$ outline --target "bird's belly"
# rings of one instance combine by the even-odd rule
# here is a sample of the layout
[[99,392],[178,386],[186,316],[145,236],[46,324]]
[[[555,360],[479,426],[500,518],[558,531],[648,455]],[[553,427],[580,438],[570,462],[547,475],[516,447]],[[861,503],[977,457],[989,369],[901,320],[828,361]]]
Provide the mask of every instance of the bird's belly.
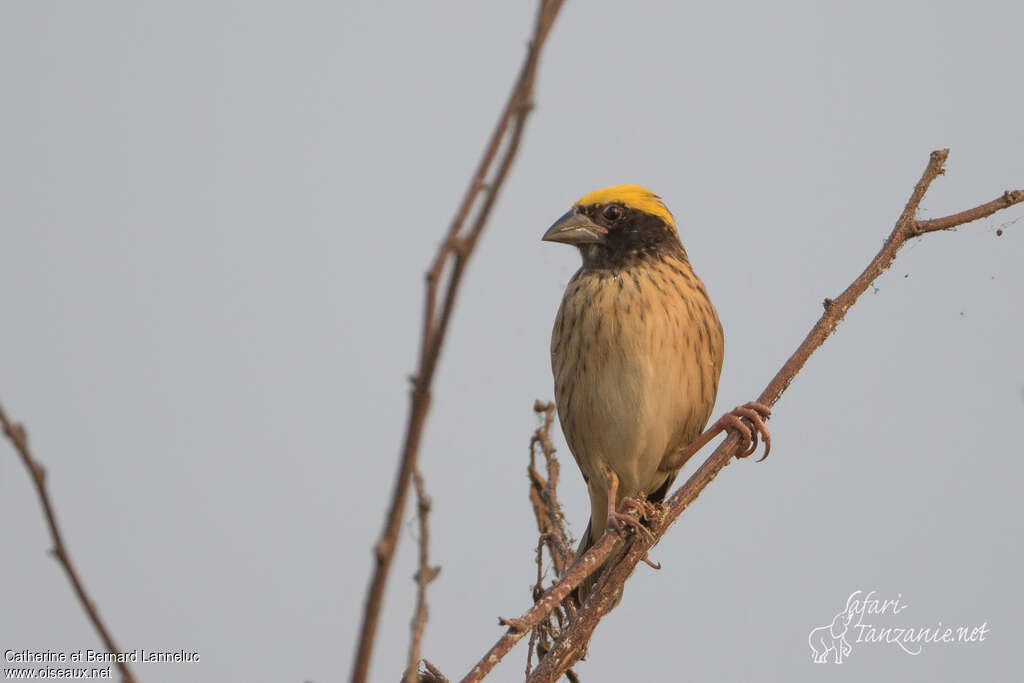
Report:
[[619,497],[650,493],[660,487],[667,475],[658,468],[667,453],[686,444],[700,433],[712,409],[713,391],[708,402],[705,383],[717,382],[717,368],[700,366],[700,354],[694,354],[697,342],[695,332],[672,318],[649,314],[637,320],[619,318],[611,330],[579,324],[562,341],[569,348],[583,352],[559,354],[554,360],[556,398],[565,437],[591,487],[608,489],[606,467],[619,477]]
[[686,407],[670,389],[674,382],[659,374],[643,359],[620,359],[608,361],[604,366],[576,374],[576,389],[584,398],[566,411],[567,421],[572,422],[576,448],[589,456],[583,459],[585,474],[590,480],[601,484],[607,476],[601,470],[602,464],[618,475],[621,495],[633,496],[641,492],[648,493],[659,487],[666,474],[658,472],[658,466],[667,451],[679,421],[686,412]]

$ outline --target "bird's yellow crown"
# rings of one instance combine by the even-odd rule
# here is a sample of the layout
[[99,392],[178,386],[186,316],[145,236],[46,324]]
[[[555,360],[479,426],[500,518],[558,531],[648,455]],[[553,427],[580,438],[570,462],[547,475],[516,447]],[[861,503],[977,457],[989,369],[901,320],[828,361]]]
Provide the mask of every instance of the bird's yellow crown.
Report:
[[676,229],[674,218],[660,197],[644,187],[637,185],[626,184],[608,187],[591,192],[578,200],[574,206],[588,206],[597,204],[620,203],[627,207],[659,217],[674,230]]

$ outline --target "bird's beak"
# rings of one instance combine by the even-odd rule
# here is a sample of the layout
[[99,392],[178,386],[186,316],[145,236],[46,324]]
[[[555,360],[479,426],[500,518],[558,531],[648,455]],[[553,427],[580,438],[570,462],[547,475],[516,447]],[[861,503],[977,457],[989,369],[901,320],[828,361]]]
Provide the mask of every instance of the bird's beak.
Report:
[[542,238],[543,241],[558,242],[573,245],[580,245],[590,243],[604,243],[607,230],[590,220],[586,215],[574,208],[569,211],[557,220],[545,233]]

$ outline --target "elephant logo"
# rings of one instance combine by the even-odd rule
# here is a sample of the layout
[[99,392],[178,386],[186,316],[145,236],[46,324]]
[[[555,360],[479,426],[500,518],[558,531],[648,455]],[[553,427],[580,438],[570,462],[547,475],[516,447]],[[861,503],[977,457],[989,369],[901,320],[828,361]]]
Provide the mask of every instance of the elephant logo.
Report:
[[841,664],[845,658],[850,655],[852,648],[846,637],[848,629],[854,615],[854,611],[851,607],[855,593],[848,600],[845,609],[837,614],[830,624],[818,627],[812,630],[809,635],[808,640],[812,653],[814,663],[827,663],[829,654],[832,653],[834,663]]

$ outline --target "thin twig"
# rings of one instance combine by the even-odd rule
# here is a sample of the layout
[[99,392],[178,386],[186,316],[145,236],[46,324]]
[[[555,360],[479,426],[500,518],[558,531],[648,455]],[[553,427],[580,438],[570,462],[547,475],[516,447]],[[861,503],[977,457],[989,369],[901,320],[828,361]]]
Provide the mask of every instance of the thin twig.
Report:
[[[27,433],[23,425],[11,422],[0,406],[0,423],[5,434],[19,454],[34,483],[50,533],[53,544],[51,552],[63,568],[69,579],[76,595],[108,652],[117,654],[121,651],[115,644],[112,636],[102,620],[95,604],[89,597],[66,548],[47,489],[45,468],[32,455],[28,445]],[[115,662],[125,682],[132,683],[136,680],[131,670],[125,662]]]
[[[468,188],[427,274],[419,367],[413,381],[410,411],[399,465],[387,518],[379,540],[375,547],[375,567],[367,591],[359,639],[356,648],[351,678],[353,683],[363,683],[367,679],[384,592],[398,540],[410,483],[431,398],[431,387],[465,267],[485,226],[491,210],[515,158],[529,112],[541,50],[562,4],[562,0],[540,0],[533,36],[524,63]],[[439,279],[450,263],[450,273],[443,292],[439,292]],[[480,205],[468,229],[463,228],[478,198]],[[489,179],[496,158],[497,168]],[[437,310],[439,299],[442,305],[438,315]]]
[[[557,497],[557,487],[560,469],[558,461],[555,456],[556,450],[551,441],[550,432],[555,416],[555,404],[536,400],[534,406],[535,413],[543,416],[543,423],[535,430],[530,442],[530,463],[528,467],[528,475],[530,482],[530,489],[529,493],[539,531],[551,556],[555,573],[560,576],[572,561],[575,554],[571,547],[570,536],[565,524],[565,518]],[[535,446],[539,446],[545,459],[546,479],[537,470],[535,460]]]
[[[533,596],[535,604],[540,599],[543,594],[543,554],[545,539],[541,532],[536,549],[536,582],[533,588]],[[532,668],[532,659],[540,629],[536,628],[531,629],[531,636],[528,646],[525,674],[528,676]]]
[[[739,437],[731,433],[698,469],[662,506],[662,514],[651,521],[651,537],[632,536],[622,553],[612,561],[593,592],[577,612],[573,620],[528,679],[530,683],[555,681],[579,658],[601,618],[614,607],[625,582],[650,548],[657,543],[671,525],[739,451]],[[809,358],[836,328],[850,308],[878,276],[890,266],[900,248],[909,240],[934,231],[947,230],[984,217],[1018,203],[1024,202],[1024,190],[1007,191],[997,199],[964,212],[938,219],[916,220],[915,216],[921,201],[933,180],[942,173],[949,150],[933,151],[928,162],[893,230],[878,253],[859,276],[836,299],[825,299],[823,314],[804,340],[763,391],[758,400],[768,405],[774,405]],[[587,554],[594,568],[601,566],[615,551],[615,543],[605,543],[611,534],[607,533]],[[492,668],[504,654],[509,633],[505,633],[485,657]],[[516,623],[522,628],[539,623],[544,616],[532,614],[530,620]],[[562,583],[570,583],[566,578],[547,592],[565,592]],[[570,570],[575,587],[577,576]]]
[[1024,190],[1005,191],[1001,196],[991,201],[965,211],[945,217],[916,221],[916,233],[921,234],[938,230],[945,230],[989,216],[998,211],[1009,207],[1024,200]]
[[499,619],[499,624],[508,626],[506,632],[463,679],[461,683],[473,683],[482,679],[512,648],[522,637],[541,622],[555,608],[588,576],[608,557],[617,546],[621,546],[621,539],[613,533],[607,533],[571,566],[565,575],[554,585],[545,591],[542,597],[521,617],[514,619]]
[[438,567],[430,567],[428,563],[428,555],[429,533],[428,518],[431,506],[431,502],[425,491],[424,480],[417,465],[412,473],[417,499],[417,507],[419,524],[418,563],[418,570],[415,577],[417,584],[416,606],[411,626],[412,632],[405,678],[406,683],[416,683],[420,677],[418,671],[422,638],[428,616],[426,597],[426,587],[437,575],[440,571]]
[[[533,433],[529,445],[529,461],[527,472],[530,484],[529,495],[538,530],[538,542],[535,555],[536,579],[532,592],[535,603],[543,598],[544,590],[543,583],[544,549],[547,548],[555,575],[561,576],[574,558],[564,515],[557,497],[557,487],[560,469],[550,432],[555,416],[555,407],[553,403],[536,400],[533,407],[534,412],[542,418],[542,422]],[[546,615],[542,622],[532,629],[527,653],[526,676],[530,674],[534,650],[540,659],[561,631],[566,619],[561,607],[556,607],[552,614]],[[538,445],[545,460],[547,479],[538,472],[536,460]]]

